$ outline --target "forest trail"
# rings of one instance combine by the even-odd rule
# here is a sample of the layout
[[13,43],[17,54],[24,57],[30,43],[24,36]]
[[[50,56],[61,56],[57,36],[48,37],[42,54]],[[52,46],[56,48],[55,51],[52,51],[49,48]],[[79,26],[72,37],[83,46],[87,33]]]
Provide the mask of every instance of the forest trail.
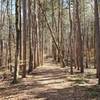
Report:
[[[95,97],[92,97],[88,94],[91,93],[88,91],[92,90],[93,91],[92,95],[93,96],[93,93],[97,92],[96,93],[96,98],[100,92],[100,91],[97,90],[100,89],[98,86],[95,86],[96,83],[91,83],[90,87],[89,84],[89,80],[87,79],[83,79],[81,76],[83,75],[78,75],[78,77],[81,77],[77,79],[77,75],[73,76],[69,75],[66,70],[65,68],[60,68],[59,64],[56,64],[52,63],[51,59],[47,59],[49,60],[46,60],[43,66],[41,66],[34,70],[32,74],[31,75],[27,75],[27,78],[23,79],[18,79],[20,80],[19,83],[18,83],[14,85],[9,83],[11,82],[7,81],[4,81],[0,82],[0,100],[96,100]],[[99,99],[97,100],[100,100],[100,98],[98,97]],[[89,98],[91,99],[86,99]],[[84,84],[85,82],[85,86]],[[87,86],[88,84],[88,88]],[[76,79],[73,79],[74,78]]]

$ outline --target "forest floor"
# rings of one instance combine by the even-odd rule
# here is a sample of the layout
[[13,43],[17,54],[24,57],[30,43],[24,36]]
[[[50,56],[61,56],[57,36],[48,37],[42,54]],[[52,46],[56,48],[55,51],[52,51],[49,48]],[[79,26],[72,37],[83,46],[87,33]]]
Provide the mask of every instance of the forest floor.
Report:
[[35,69],[31,75],[27,75],[27,78],[21,79],[23,78],[20,78],[18,83],[16,84],[10,84],[11,82],[11,80],[0,80],[0,100],[100,100],[100,86],[96,85],[97,84],[97,80],[95,75],[96,71],[95,69],[86,69],[84,75],[77,72],[76,71],[74,75],[70,75],[69,73],[69,69],[66,67],[67,68],[62,68],[57,64],[52,63],[52,60],[51,62],[50,59],[44,62],[46,63],[42,66]]

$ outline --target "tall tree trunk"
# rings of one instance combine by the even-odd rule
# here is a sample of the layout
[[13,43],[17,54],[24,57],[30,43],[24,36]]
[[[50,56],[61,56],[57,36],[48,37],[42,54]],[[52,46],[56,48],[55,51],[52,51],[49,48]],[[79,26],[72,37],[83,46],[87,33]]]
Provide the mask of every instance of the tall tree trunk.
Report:
[[84,72],[83,59],[83,48],[82,44],[81,31],[80,19],[79,14],[79,1],[77,0],[75,0],[75,4],[76,14],[76,33],[77,31],[76,36],[76,41],[77,45],[76,43],[77,57],[78,61],[77,64],[79,70],[79,67],[82,74]]
[[10,13],[11,15],[10,10],[10,2],[11,1],[7,0],[7,10],[8,20],[9,32],[8,42],[9,46],[9,55],[8,62],[10,70],[12,73],[12,69],[11,60],[12,60],[11,57],[12,50],[11,49],[11,18]]
[[26,10],[27,12],[26,7],[26,0],[23,0],[23,69],[22,78],[25,78],[26,76],[26,34],[27,30],[26,23],[26,16],[27,18],[26,14]]
[[[56,61],[56,49],[54,41],[52,39],[52,52],[54,61]],[[54,32],[54,5],[53,2],[54,4],[53,0],[51,0],[52,8],[52,29]]]
[[18,18],[19,12],[19,0],[16,0],[15,6],[16,8],[16,12],[15,10],[16,14],[15,18],[16,16],[16,22],[15,20],[16,24],[15,23],[16,27],[16,45],[15,58],[15,62],[14,71],[14,75],[13,82],[11,82],[15,84],[17,81],[17,70],[18,60],[19,46],[19,31],[20,33],[19,29],[19,25],[18,27],[19,23],[18,25],[19,21],[19,16]]
[[39,8],[38,1],[36,0],[36,10],[35,8],[36,12],[36,42],[37,40],[36,45],[36,52],[37,56],[36,54],[37,62],[37,66],[41,65],[40,64],[39,61],[40,63],[39,54],[40,54],[39,49]]
[[70,70],[71,68],[70,73],[73,74],[73,66],[72,62],[73,64],[72,59],[72,23],[71,10],[71,0],[69,2],[69,15],[70,27],[70,33],[69,37],[70,41],[69,39],[70,52]]
[[100,84],[100,32],[99,27],[100,29],[99,20],[98,7],[98,0],[94,0],[94,10],[95,14],[94,12],[95,22],[95,41],[96,45],[95,43],[96,51],[96,64],[97,72],[97,76],[99,79],[98,84]]
[[31,39],[32,35],[31,26],[32,25],[31,22],[31,17],[32,19],[31,14],[31,0],[28,0],[28,24],[29,28],[28,26],[29,39],[29,64],[28,73],[32,72],[33,66],[33,60],[32,47],[32,37]]

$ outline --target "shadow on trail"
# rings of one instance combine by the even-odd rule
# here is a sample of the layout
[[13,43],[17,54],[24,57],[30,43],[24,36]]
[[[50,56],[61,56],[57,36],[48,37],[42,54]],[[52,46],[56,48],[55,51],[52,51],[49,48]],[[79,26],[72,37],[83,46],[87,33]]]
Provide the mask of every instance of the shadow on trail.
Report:
[[[46,67],[41,67],[34,70],[31,75],[27,75],[27,78],[23,79],[20,79],[18,84],[13,85],[9,84],[10,82],[11,81],[6,81],[6,84],[4,84],[2,83],[0,87],[0,100],[2,100],[2,98],[4,98],[3,100],[100,100],[100,87],[98,86],[78,86],[83,82],[85,82],[85,80],[82,80],[81,77],[83,75],[79,74],[77,77],[80,79],[72,79],[73,77],[75,78],[76,76],[76,75],[68,79],[69,75],[68,73],[67,75],[66,69],[60,67],[54,64],[52,64],[47,61],[46,63]],[[80,75],[80,78],[79,77]]]
[[61,89],[50,89],[44,92],[39,93],[35,98],[37,99],[44,98],[44,100],[100,100],[100,87],[98,86],[87,87],[85,86],[72,86],[72,87]]

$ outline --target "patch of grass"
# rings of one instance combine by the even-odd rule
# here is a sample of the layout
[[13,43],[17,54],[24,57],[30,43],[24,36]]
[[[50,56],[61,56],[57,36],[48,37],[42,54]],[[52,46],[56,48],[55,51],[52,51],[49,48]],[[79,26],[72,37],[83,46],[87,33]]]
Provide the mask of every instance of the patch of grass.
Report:
[[87,91],[88,94],[90,98],[95,98],[100,97],[100,87],[96,86],[92,88],[88,88]]
[[89,96],[90,98],[94,98],[98,97],[98,92],[94,91],[90,92],[89,91]]

